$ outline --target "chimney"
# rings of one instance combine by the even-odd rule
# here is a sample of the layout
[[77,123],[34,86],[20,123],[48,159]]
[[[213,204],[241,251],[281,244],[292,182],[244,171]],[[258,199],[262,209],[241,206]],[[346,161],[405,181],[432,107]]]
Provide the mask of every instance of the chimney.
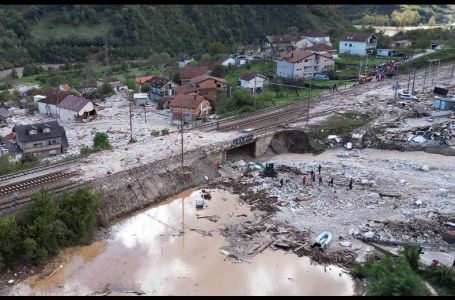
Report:
[[291,52],[291,58],[293,58],[293,56],[294,52]]

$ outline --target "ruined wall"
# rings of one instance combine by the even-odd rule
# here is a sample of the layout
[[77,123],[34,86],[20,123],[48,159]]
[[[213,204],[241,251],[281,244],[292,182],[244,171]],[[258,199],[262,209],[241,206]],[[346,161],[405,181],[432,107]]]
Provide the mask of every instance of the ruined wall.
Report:
[[177,157],[167,160],[148,164],[138,168],[127,171],[114,174],[91,183],[90,186],[100,194],[103,202],[103,206],[100,210],[101,221],[105,224],[114,219],[125,215],[154,203],[157,203],[169,197],[177,194],[185,190],[199,185],[207,181],[205,175],[209,179],[215,178],[219,175],[212,160],[200,155],[195,155],[192,157],[185,157],[184,175],[183,176],[180,167],[180,161]]

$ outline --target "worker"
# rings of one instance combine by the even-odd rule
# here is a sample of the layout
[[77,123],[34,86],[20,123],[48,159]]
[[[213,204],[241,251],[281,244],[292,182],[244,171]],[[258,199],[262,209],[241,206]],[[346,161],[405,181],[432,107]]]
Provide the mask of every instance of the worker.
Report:
[[280,183],[281,187],[283,187],[284,180],[282,179],[281,178]]
[[312,182],[314,183],[316,179],[315,173],[313,171],[312,178]]
[[307,177],[308,176],[303,176],[303,185],[306,185]]
[[439,265],[439,261],[437,260],[432,260],[432,262],[431,266],[433,267],[437,267]]
[[349,190],[352,190],[353,182],[353,178],[350,178],[349,185]]
[[418,249],[418,253],[419,255],[424,253],[423,250],[423,249],[419,244]]
[[333,188],[334,178],[332,175],[331,178],[329,182],[329,186],[332,186]]
[[455,268],[455,258],[452,264],[452,268]]
[[216,163],[216,168],[219,169],[221,168],[221,164],[220,160],[217,160]]
[[314,171],[312,169],[310,173],[311,177],[315,176],[314,175]]
[[319,176],[321,174],[321,170],[322,168],[320,164],[319,163],[318,170]]
[[319,185],[321,185],[323,180],[322,181],[322,177],[323,176],[319,175]]

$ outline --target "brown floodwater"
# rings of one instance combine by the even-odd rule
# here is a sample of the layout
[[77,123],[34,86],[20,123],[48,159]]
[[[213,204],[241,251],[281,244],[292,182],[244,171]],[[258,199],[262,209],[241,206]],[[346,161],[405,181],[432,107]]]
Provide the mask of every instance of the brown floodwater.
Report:
[[[152,207],[121,220],[109,228],[112,235],[109,239],[98,241],[88,246],[75,247],[66,249],[38,275],[29,278],[13,287],[11,295],[79,295],[102,294],[108,285],[112,295],[121,295],[128,291],[140,291],[150,295],[354,295],[354,282],[351,277],[335,266],[326,267],[311,264],[309,259],[279,250],[275,251],[268,249],[251,259],[251,263],[233,263],[226,260],[219,248],[228,244],[217,228],[223,225],[243,221],[246,217],[236,217],[240,214],[247,214],[247,219],[253,219],[253,214],[246,205],[239,204],[237,196],[223,190],[211,190],[212,199],[205,201],[206,206],[201,210],[195,210],[195,199],[201,199],[200,190],[189,190]],[[215,223],[205,218],[197,219],[197,215],[202,216],[217,215],[220,219]],[[190,229],[198,229],[211,232],[212,236],[206,236]]]

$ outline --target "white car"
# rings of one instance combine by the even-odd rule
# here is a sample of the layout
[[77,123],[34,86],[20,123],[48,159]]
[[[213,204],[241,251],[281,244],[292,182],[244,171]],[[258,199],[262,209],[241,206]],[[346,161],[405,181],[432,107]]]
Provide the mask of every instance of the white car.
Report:
[[243,129],[242,132],[247,133],[247,132],[251,132],[255,130],[254,128],[245,128],[247,129]]
[[416,96],[411,94],[407,91],[402,91],[404,92],[399,92],[398,94],[400,99],[407,100],[416,100],[417,98]]

